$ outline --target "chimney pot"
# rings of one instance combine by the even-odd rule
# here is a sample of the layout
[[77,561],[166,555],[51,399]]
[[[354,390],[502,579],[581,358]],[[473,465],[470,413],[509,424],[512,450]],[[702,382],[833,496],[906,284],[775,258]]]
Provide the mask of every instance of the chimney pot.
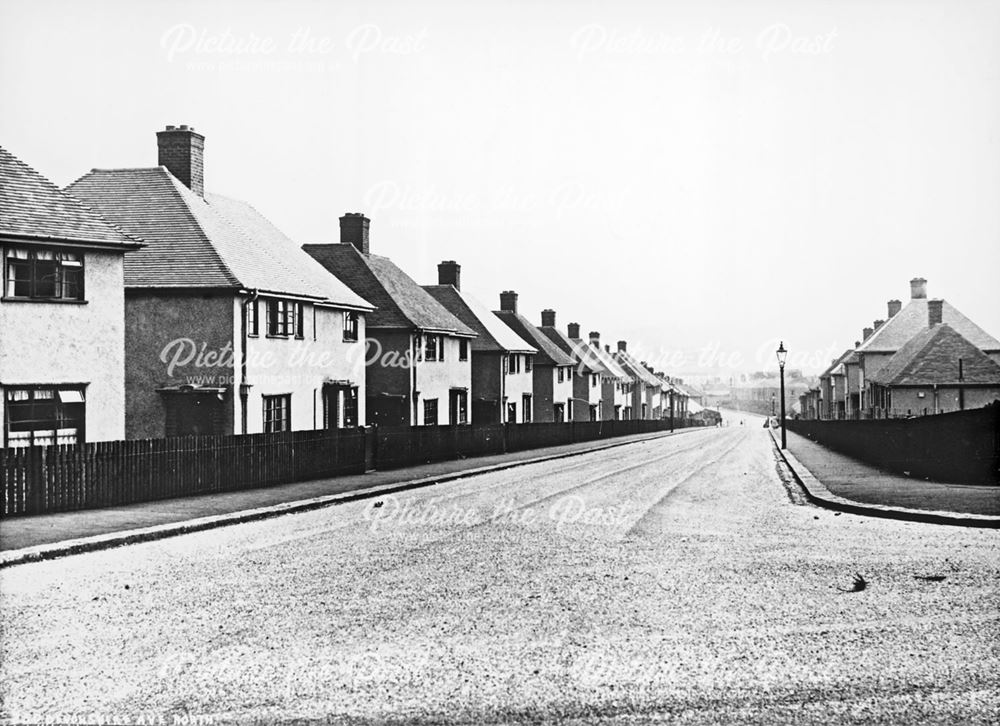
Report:
[[556,323],[556,314],[554,310],[550,309],[546,309],[541,312],[541,323],[543,327],[555,327]]
[[888,318],[890,319],[900,312],[902,305],[900,299],[889,300],[887,305],[888,309]]
[[461,267],[455,260],[445,260],[438,264],[438,280],[440,285],[452,285],[456,290],[460,290],[460,279]]
[[623,340],[621,340],[617,342],[617,347],[618,351],[622,352],[626,352],[627,348],[627,342]]
[[503,311],[517,313],[517,304],[518,294],[514,291],[503,291],[500,295],[501,310]]
[[932,326],[943,323],[943,300],[939,299],[928,300],[928,325]]
[[158,164],[168,169],[171,174],[199,196],[204,196],[204,136],[195,132],[193,127],[183,125],[179,128],[167,125],[164,131],[157,132]]
[[350,244],[363,254],[369,254],[370,250],[369,236],[370,226],[370,220],[362,213],[349,213],[340,218],[340,238],[341,244]]
[[927,297],[927,280],[923,278],[914,278],[910,280],[911,292],[911,299],[923,299]]
[[568,337],[575,340],[580,338],[580,327],[578,323],[569,323],[567,327],[567,333]]

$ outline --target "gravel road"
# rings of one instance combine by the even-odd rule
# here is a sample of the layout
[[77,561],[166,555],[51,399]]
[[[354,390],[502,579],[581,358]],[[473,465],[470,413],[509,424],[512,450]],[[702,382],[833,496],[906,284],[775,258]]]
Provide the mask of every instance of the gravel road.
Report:
[[[142,723],[736,723],[1000,723],[1000,535],[996,532],[839,515],[804,504],[778,468],[767,432],[748,419],[748,425],[700,431],[485,475],[402,494],[176,538],[0,571],[2,712],[5,722]],[[866,580],[863,591],[851,591],[856,573]]]

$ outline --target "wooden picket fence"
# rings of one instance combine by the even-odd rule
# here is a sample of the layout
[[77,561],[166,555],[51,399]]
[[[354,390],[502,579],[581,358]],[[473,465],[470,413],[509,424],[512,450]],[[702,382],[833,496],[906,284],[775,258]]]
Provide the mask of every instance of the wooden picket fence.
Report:
[[231,436],[209,436],[102,442],[0,450],[0,472],[3,478],[3,516],[20,515],[124,505],[138,502],[269,486],[288,482],[358,473],[365,471],[365,432],[361,429],[309,431]]
[[[403,427],[285,432],[274,434],[185,437],[0,449],[4,517],[126,505],[141,502],[263,487],[304,480],[334,477],[363,472],[371,468],[388,469],[435,461],[493,454],[635,434],[669,430],[673,426],[667,421],[619,421],[506,425],[497,424],[427,427]],[[692,426],[693,422],[676,422],[673,427]]]

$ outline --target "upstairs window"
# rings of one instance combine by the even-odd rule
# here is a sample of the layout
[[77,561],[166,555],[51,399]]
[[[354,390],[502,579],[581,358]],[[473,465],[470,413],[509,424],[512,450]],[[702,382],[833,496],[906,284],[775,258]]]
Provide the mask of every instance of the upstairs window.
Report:
[[463,338],[459,340],[459,361],[467,361],[469,356],[469,341]]
[[247,335],[255,337],[259,335],[258,304],[258,300],[255,299],[246,301]]
[[516,354],[509,354],[509,364],[508,369],[511,374],[515,374],[520,372],[520,357]]
[[524,355],[524,368],[525,372],[531,372],[532,368],[532,364],[533,360],[531,355]]
[[84,297],[84,257],[78,253],[29,248],[8,248],[5,255],[5,280],[4,295],[9,298],[32,300],[55,300],[82,301]]
[[597,386],[598,381],[598,377],[596,374],[592,374],[591,377],[591,386],[592,388]]
[[286,337],[293,335],[298,338],[302,338],[304,332],[303,325],[304,321],[303,304],[285,300],[269,299],[267,303],[267,336]]
[[357,312],[349,311],[344,313],[343,318],[343,342],[357,342],[359,333],[359,320]]
[[444,352],[444,336],[428,334],[424,340],[424,361],[442,361],[445,359]]
[[293,325],[296,339],[304,339],[304,322],[305,318],[304,313],[304,304],[301,302],[296,302],[293,306]]

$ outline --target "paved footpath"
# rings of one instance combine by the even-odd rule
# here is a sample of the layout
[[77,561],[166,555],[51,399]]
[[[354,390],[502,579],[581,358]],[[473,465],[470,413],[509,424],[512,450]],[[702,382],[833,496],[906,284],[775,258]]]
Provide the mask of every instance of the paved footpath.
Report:
[[544,457],[563,456],[665,436],[672,436],[702,429],[682,429],[670,434],[660,433],[635,435],[510,453],[433,463],[415,467],[300,482],[270,487],[149,502],[125,506],[5,519],[0,524],[0,551],[9,551],[83,538],[234,513],[335,494],[352,492],[433,477],[447,476],[475,469],[508,465]]
[[892,474],[835,452],[804,437],[787,431],[787,448],[812,474],[835,495],[861,503],[911,509],[981,515],[1000,515],[1000,487],[939,483]]

